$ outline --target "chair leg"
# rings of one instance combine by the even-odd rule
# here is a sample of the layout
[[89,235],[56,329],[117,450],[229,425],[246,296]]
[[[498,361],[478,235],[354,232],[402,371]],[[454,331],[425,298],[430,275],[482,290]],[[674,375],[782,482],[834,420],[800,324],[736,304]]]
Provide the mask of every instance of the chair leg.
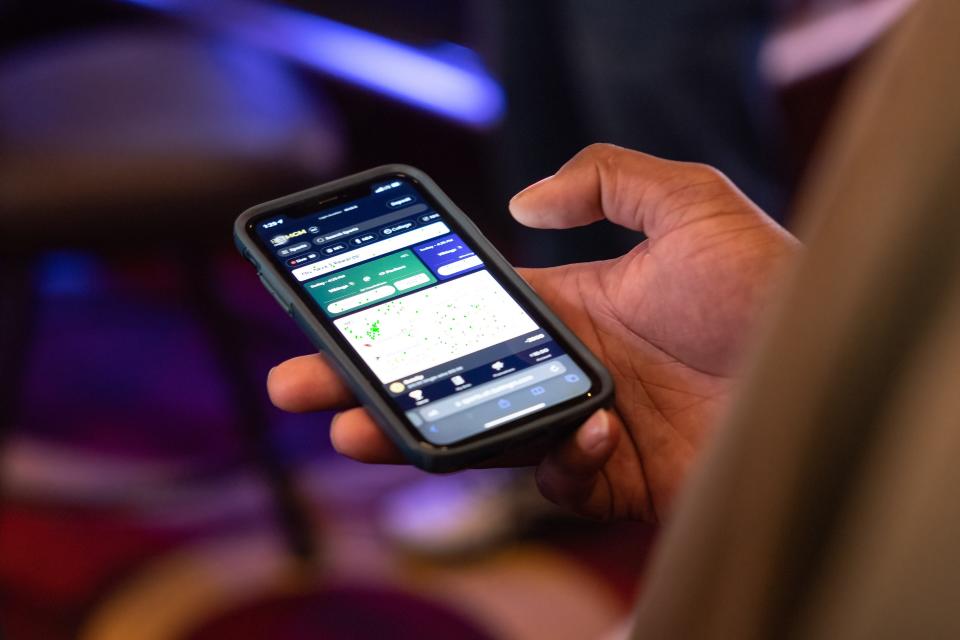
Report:
[[190,256],[182,264],[186,265],[185,276],[190,303],[202,325],[208,341],[228,386],[230,396],[237,414],[238,427],[247,453],[262,475],[271,494],[276,516],[291,554],[305,566],[313,564],[317,555],[315,540],[307,511],[297,490],[290,470],[275,449],[269,433],[269,420],[264,408],[262,386],[252,382],[247,374],[245,338],[235,316],[231,315],[216,291],[211,265],[207,258]]
[[6,444],[19,410],[25,383],[28,358],[35,330],[38,298],[34,280],[33,261],[26,257],[7,257],[0,264],[0,449]]

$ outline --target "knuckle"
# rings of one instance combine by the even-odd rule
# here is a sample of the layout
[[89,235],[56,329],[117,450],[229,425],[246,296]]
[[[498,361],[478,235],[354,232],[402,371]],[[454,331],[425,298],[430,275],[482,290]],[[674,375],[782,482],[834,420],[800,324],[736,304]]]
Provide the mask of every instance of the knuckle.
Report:
[[606,152],[597,157],[595,161],[601,174],[602,174],[608,179],[619,175],[623,165],[623,157],[622,153]]
[[618,201],[621,195],[618,187],[623,185],[622,175],[630,173],[627,162],[636,152],[608,143],[593,143],[584,149],[578,156],[578,160],[591,167],[600,174],[602,187],[611,197],[612,201]]
[[618,159],[625,151],[623,148],[609,143],[592,143],[579,152],[578,155],[590,161],[608,163],[616,163]]
[[729,179],[722,171],[711,165],[700,163],[688,163],[688,169],[693,177],[699,182],[712,185],[718,187],[727,187],[730,183]]

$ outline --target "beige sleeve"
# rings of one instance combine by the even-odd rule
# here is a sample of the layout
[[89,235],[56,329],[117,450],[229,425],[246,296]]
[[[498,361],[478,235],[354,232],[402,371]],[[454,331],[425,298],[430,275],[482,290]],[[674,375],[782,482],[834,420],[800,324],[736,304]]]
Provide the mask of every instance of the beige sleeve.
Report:
[[637,613],[633,638],[960,638],[960,377],[960,1],[923,0],[859,80],[837,124],[800,214],[807,224],[808,255],[759,349],[731,420],[720,431],[661,539]]

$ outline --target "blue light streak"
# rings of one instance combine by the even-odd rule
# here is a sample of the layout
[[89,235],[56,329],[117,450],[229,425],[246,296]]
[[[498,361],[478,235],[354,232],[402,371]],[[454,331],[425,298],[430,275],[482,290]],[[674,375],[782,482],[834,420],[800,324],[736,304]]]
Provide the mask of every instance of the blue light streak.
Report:
[[205,25],[242,42],[399,101],[473,127],[486,128],[496,123],[503,113],[505,102],[502,87],[478,64],[462,60],[462,56],[447,56],[422,50],[373,33],[306,12],[254,0],[121,0],[127,3],[175,14],[187,20]]

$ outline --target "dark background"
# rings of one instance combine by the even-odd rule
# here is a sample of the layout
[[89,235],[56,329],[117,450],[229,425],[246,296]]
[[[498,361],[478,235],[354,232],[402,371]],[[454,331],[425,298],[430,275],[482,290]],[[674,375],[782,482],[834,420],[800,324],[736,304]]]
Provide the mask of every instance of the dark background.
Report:
[[[179,0],[36,2],[0,0],[0,477],[0,630],[10,638],[471,637],[587,637],[614,630],[628,614],[654,530],[638,524],[600,525],[566,518],[538,499],[529,474],[488,471],[433,478],[402,467],[366,467],[336,457],[326,438],[329,415],[288,416],[270,407],[262,381],[271,365],[311,349],[231,247],[230,226],[238,212],[261,201],[382,163],[410,163],[428,172],[516,264],[539,266],[619,256],[640,238],[604,223],[565,233],[525,230],[511,220],[505,206],[511,194],[553,171],[591,141],[611,142],[669,158],[715,164],[776,219],[791,227],[790,208],[846,80],[884,29],[850,29],[838,43],[815,29],[846,11],[869,11],[889,1],[773,2],[762,0],[643,2],[380,0],[269,2]],[[503,107],[480,117],[443,114],[440,104],[416,106],[367,81],[331,76],[330,68],[394,69],[404,55],[383,53],[381,36],[484,86]],[[463,90],[436,80],[432,99],[444,102]],[[336,50],[313,51],[339,33],[351,35]],[[825,62],[803,57],[811,42],[818,51],[837,51]],[[406,68],[411,88],[424,78]]]

